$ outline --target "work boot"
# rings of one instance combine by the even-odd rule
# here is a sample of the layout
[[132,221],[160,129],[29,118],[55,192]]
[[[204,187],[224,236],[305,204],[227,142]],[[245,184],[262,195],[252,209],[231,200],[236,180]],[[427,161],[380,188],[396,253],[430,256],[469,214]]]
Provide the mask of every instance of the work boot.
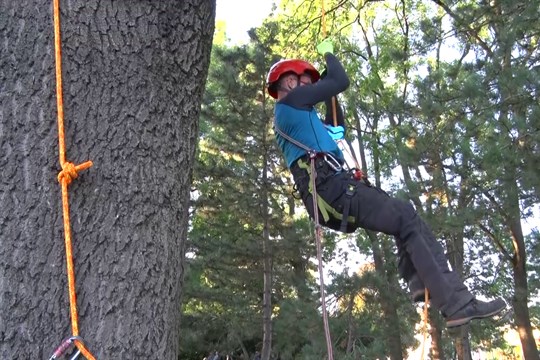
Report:
[[[421,302],[425,300],[425,286],[422,281],[418,276],[417,274],[414,274],[411,278],[408,283],[408,285],[411,295],[413,302]],[[428,297],[430,297],[430,295],[428,292]]]
[[505,301],[500,298],[497,298],[488,302],[481,301],[477,299],[473,299],[462,308],[450,316],[446,317],[446,324],[447,328],[455,327],[467,324],[473,319],[478,319],[491,317],[503,311],[506,307]]

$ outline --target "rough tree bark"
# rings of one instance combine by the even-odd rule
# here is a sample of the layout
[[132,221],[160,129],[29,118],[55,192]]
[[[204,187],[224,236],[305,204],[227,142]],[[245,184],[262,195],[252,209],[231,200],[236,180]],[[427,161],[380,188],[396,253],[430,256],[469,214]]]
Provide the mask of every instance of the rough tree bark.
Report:
[[[261,196],[262,202],[262,212],[264,221],[262,245],[263,253],[263,304],[262,308],[263,316],[263,340],[261,360],[270,360],[272,353],[272,293],[273,285],[272,281],[273,277],[272,265],[273,256],[272,245],[270,235],[270,223],[271,213],[269,209],[269,191],[270,183],[268,178],[269,166],[268,151],[265,151],[263,156],[262,179],[262,192]],[[264,149],[268,149],[267,142],[267,136],[263,136],[263,144]],[[264,135],[268,134],[267,126],[271,123],[267,121],[264,128],[266,130]]]
[[[215,0],[154,1],[70,0],[61,2],[62,40],[67,159],[77,164],[90,159],[95,164],[70,185],[71,218],[79,314],[79,330],[91,351],[98,359],[178,359],[180,302],[182,287],[184,246],[187,230],[189,193],[197,134],[200,101],[206,79],[214,26]],[[59,169],[56,114],[52,3],[34,0],[0,0],[0,272],[0,359],[47,359],[64,338],[71,335],[62,222],[60,187],[56,179]]]

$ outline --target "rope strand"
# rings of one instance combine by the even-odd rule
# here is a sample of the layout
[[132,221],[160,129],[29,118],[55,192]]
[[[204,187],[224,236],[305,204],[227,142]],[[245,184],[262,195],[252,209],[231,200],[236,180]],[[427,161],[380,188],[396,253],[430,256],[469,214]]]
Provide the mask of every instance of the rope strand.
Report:
[[312,196],[314,211],[315,235],[317,251],[318,267],[320,282],[320,291],[322,311],[324,329],[328,356],[328,360],[333,360],[333,349],[329,327],[328,315],[327,313],[323,273],[322,248],[321,234],[322,230],[319,222],[318,209],[316,185],[316,177],[315,158],[312,154],[310,161],[311,165]]
[[66,254],[66,261],[68,284],[72,333],[75,338],[74,343],[80,352],[89,360],[95,360],[95,358],[85,346],[79,337],[78,318],[77,309],[74,266],[70,221],[69,201],[68,186],[72,180],[78,177],[78,171],[86,169],[92,166],[92,162],[88,161],[77,166],[72,163],[66,161],[63,100],[62,91],[61,45],[59,0],[53,0],[54,34],[56,85],[57,113],[58,124],[59,160],[62,169],[58,175],[58,180],[61,184],[63,216],[64,234]]
[[321,0],[321,30],[322,28],[323,39],[327,38],[326,37],[326,22],[325,15],[326,15],[325,11],[324,0]]
[[425,300],[424,298],[423,317],[423,338],[421,354],[420,360],[424,360],[425,346],[427,340],[428,330],[428,323],[429,315],[428,311],[429,299],[429,293],[427,288],[425,288],[424,290],[424,294]]

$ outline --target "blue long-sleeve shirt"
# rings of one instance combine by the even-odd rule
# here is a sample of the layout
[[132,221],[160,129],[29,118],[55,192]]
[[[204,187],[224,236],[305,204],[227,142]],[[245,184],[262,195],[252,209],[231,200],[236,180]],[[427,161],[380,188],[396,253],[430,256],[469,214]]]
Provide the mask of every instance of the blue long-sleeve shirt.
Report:
[[[314,107],[318,103],[330,99],[345,90],[349,85],[349,79],[339,60],[333,55],[328,52],[325,56],[327,67],[327,76],[315,83],[297,87],[293,89],[283,98],[276,103],[274,115],[276,126],[287,135],[309,148],[318,152],[324,152],[332,154],[337,159],[344,161],[343,154],[329,134]],[[276,132],[276,140],[283,153],[289,168],[299,158],[305,155],[307,151],[283,138],[280,134]]]

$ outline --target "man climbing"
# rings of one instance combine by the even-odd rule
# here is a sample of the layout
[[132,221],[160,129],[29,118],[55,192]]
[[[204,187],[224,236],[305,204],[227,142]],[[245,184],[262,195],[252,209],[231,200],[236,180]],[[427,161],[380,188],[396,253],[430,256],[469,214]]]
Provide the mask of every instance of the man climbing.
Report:
[[275,107],[275,129],[277,142],[282,151],[295,183],[310,216],[314,217],[311,181],[311,161],[314,161],[318,214],[322,225],[345,232],[354,232],[358,227],[394,236],[400,253],[400,272],[409,283],[412,292],[418,294],[419,289],[427,288],[431,297],[431,303],[443,314],[448,328],[467,324],[470,320],[491,317],[502,311],[507,306],[501,298],[486,302],[478,300],[471,294],[458,275],[449,268],[443,249],[427,225],[418,215],[410,203],[389,196],[383,191],[343,170],[344,156],[318,115],[314,107],[318,103],[329,100],[349,87],[349,79],[339,60],[333,54],[333,44],[327,39],[317,46],[318,52],[325,57],[326,65],[326,75],[322,80],[318,71],[308,62],[301,60],[281,60],[272,66],[267,77],[267,91],[277,101]]

